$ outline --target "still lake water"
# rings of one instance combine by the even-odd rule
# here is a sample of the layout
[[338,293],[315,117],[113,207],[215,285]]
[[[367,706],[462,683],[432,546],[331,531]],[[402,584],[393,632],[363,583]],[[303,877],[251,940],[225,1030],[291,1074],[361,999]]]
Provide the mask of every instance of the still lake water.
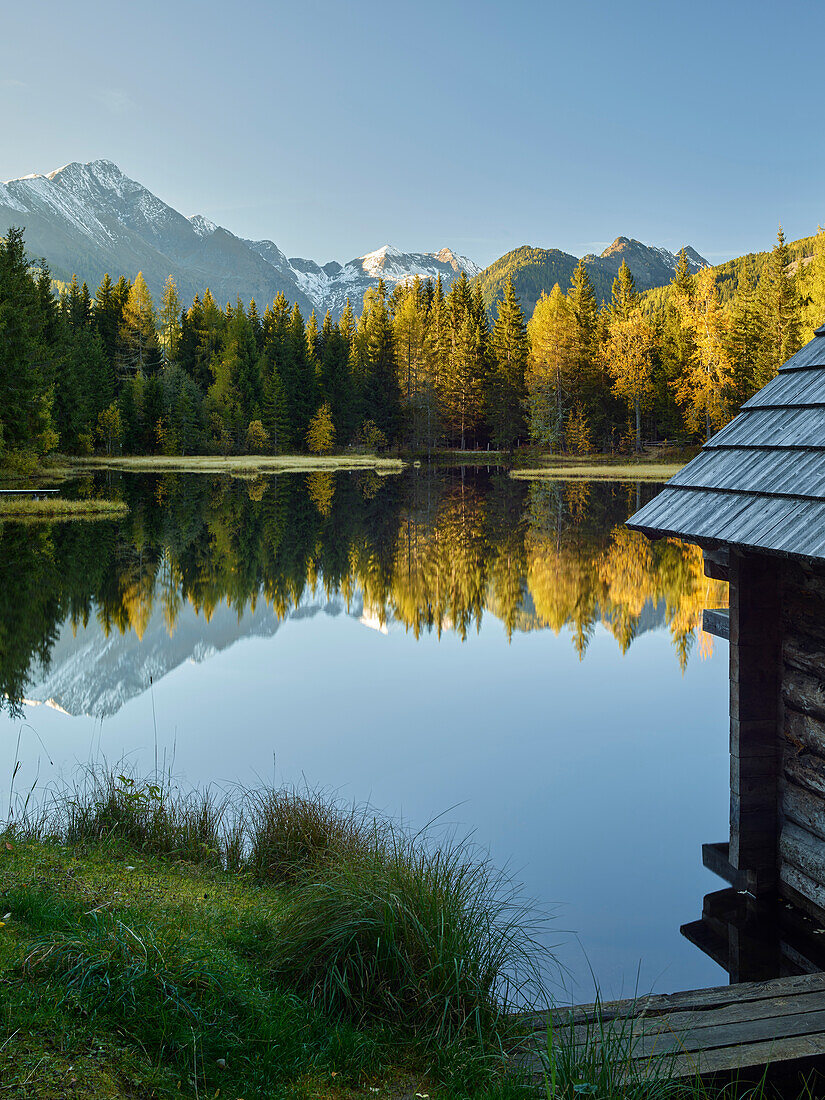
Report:
[[[71,772],[78,761],[126,759],[146,775],[158,759],[186,784],[270,781],[326,787],[420,827],[440,815],[489,849],[553,918],[548,935],[567,974],[549,976],[557,993],[588,1000],[595,976],[605,997],[725,983],[727,974],[679,934],[679,925],[700,917],[703,894],[722,885],[701,866],[701,844],[728,838],[728,645],[700,633],[702,607],[724,605],[728,586],[705,579],[699,550],[676,542],[650,544],[621,525],[659,487],[612,483],[516,482],[500,472],[468,469],[380,477],[371,472],[241,478],[109,474],[67,486],[67,493],[116,492],[129,501],[130,515],[118,523],[0,524],[0,694],[20,707],[0,710],[0,777],[10,777],[18,759],[17,791]],[[0,812],[7,809],[8,781],[4,778]]]

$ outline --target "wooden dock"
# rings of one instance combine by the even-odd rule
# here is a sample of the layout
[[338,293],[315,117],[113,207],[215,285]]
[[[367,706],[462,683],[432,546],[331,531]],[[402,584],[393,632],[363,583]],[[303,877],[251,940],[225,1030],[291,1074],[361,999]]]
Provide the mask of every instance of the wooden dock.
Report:
[[[600,1035],[619,1037],[610,1049],[617,1047],[625,1059],[637,1063],[641,1073],[660,1064],[663,1073],[676,1078],[744,1070],[825,1055],[825,972],[692,991],[554,1010],[551,1015],[553,1031],[569,1042],[571,1027],[575,1044],[600,1043]],[[539,1052],[547,1039],[547,1016],[530,1016],[532,1038],[528,1042],[528,1061],[538,1068]]]

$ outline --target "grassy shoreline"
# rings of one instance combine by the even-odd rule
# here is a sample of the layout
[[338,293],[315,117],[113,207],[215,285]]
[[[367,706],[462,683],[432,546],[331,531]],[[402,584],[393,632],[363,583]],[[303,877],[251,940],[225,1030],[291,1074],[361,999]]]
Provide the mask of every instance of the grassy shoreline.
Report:
[[[239,793],[236,800],[207,791],[182,793],[166,784],[92,770],[74,787],[56,791],[46,808],[0,826],[0,1075],[3,1090],[23,1100],[117,1100],[236,1097],[245,1100],[426,1100],[576,1100],[583,1095],[622,1100],[769,1100],[770,1090],[668,1080],[666,1060],[653,1060],[628,1077],[626,1056],[633,1034],[611,1037],[597,1024],[592,1034],[552,1033],[530,1069],[522,1068],[524,1018],[505,997],[512,965],[534,959],[535,942],[523,929],[527,909],[516,907],[483,853],[455,841],[433,848],[364,808],[346,806],[318,792],[263,788]],[[792,1094],[810,1099],[816,1094],[802,1086]],[[533,1007],[549,1006],[542,994]]]
[[510,478],[521,480],[539,480],[543,479],[562,480],[647,480],[659,482],[667,481],[682,469],[683,463],[671,463],[597,462],[589,461],[581,464],[557,464],[528,468],[512,468],[509,473]]
[[74,786],[56,790],[43,808],[0,828],[0,1082],[15,1095],[30,1100],[103,1100],[242,1097],[246,1100],[347,1100],[379,1094],[391,1100],[427,1095],[434,1100],[531,1100],[533,1088],[502,1052],[512,1028],[502,971],[531,947],[508,917],[509,901],[486,858],[464,844],[428,845],[369,810],[345,805],[323,794],[264,788],[228,796],[207,791],[182,793],[167,783],[90,771]]
[[278,473],[304,473],[365,470],[392,473],[401,472],[407,464],[404,460],[371,455],[338,455],[320,456],[298,455],[256,456],[249,455],[235,456],[212,455],[180,456],[126,456],[66,458],[62,471],[81,473],[96,469],[108,469],[137,472],[226,473],[238,472],[255,474]]
[[40,498],[29,498],[24,496],[0,494],[0,521],[5,519],[30,521],[39,520],[87,520],[120,518],[128,514],[128,506],[124,501],[105,499],[68,499],[56,495]]

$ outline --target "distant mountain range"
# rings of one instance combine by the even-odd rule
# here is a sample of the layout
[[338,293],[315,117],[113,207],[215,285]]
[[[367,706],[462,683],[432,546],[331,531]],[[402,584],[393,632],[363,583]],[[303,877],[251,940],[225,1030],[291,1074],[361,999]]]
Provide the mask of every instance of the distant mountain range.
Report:
[[[364,292],[381,278],[391,287],[416,277],[441,278],[446,290],[461,272],[480,280],[488,306],[496,300],[507,278],[511,276],[528,317],[542,290],[550,290],[556,281],[566,288],[578,259],[562,251],[523,247],[510,252],[482,271],[473,261],[446,248],[432,253],[404,253],[388,245],[342,264],[334,261],[321,265],[312,260],[286,256],[274,242],[244,240],[202,216],[185,217],[106,159],[83,163],[74,162],[46,175],[32,174],[0,184],[0,234],[11,225],[24,225],[29,254],[46,258],[56,279],[69,280],[74,273],[94,291],[105,273],[133,278],[141,270],[153,294],[158,296],[171,273],[185,302],[208,287],[219,302],[255,298],[261,308],[281,292],[304,311],[339,316],[348,298],[359,313]],[[676,261],[673,253],[620,236],[602,255],[585,257],[598,297],[609,298],[611,283],[623,259],[627,260],[640,290],[664,285],[672,279]],[[706,262],[692,249],[687,250],[695,271]]]
[[[531,315],[536,302],[543,291],[549,292],[557,282],[566,291],[579,260],[576,256],[557,249],[541,249],[525,245],[504,255],[484,270],[479,277],[486,304],[489,309],[500,296],[507,279],[511,279],[527,316]],[[613,282],[622,263],[627,262],[639,292],[666,285],[673,279],[678,257],[665,248],[646,245],[634,239],[620,236],[598,256],[591,254],[582,257],[599,301],[609,300]],[[685,249],[692,273],[709,264],[689,245]]]
[[34,174],[0,184],[0,234],[13,224],[25,226],[29,254],[46,258],[56,279],[69,280],[74,273],[94,291],[105,273],[133,278],[141,270],[153,294],[158,297],[169,274],[175,278],[182,299],[189,300],[208,286],[219,302],[254,299],[263,307],[281,291],[308,315],[313,308],[322,315],[329,309],[339,316],[348,296],[359,313],[365,290],[383,277],[390,286],[413,278],[441,276],[446,288],[464,270],[470,278],[481,270],[471,261],[444,248],[435,253],[404,253],[387,246],[341,265],[335,261],[322,266],[309,259],[287,258],[273,241],[246,241],[199,215],[187,218],[123,172],[112,161],[98,160],[85,164],[73,163],[46,175]]

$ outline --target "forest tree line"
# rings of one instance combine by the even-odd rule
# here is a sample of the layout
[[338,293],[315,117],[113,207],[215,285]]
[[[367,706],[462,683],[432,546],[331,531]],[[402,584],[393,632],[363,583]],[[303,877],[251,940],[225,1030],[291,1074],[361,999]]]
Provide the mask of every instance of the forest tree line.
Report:
[[134,280],[104,278],[94,294],[76,279],[56,293],[47,265],[28,258],[22,230],[12,228],[0,243],[0,456],[54,452],[156,454],[325,452],[352,447],[374,450],[392,447],[423,454],[443,448],[511,450],[528,442],[544,450],[578,453],[639,449],[644,441],[697,442],[724,425],[825,319],[825,232],[815,238],[812,259],[794,262],[781,231],[769,260],[757,269],[744,260],[721,282],[714,267],[692,274],[683,252],[671,286],[640,295],[626,264],[618,271],[610,301],[599,307],[585,264],[579,263],[566,294],[557,286],[542,295],[528,320],[510,283],[489,314],[478,285],[462,274],[445,293],[441,282],[414,280],[388,291],[383,281],[366,293],[358,316],[348,301],[340,319],[305,317],[280,294],[260,313],[255,301],[219,306],[208,289],[185,307],[171,276],[156,305],[140,272]]

